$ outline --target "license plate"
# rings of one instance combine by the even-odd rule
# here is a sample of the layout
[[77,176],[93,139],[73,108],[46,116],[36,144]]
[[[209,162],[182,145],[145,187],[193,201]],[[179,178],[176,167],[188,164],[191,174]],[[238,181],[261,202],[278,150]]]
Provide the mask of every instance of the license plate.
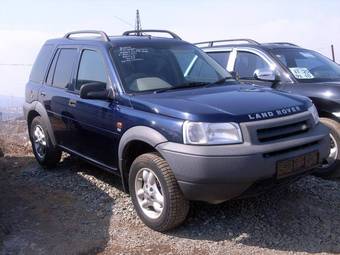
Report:
[[294,173],[310,169],[318,165],[318,152],[313,152],[293,158],[279,161],[277,163],[277,177],[279,178],[283,177],[288,176]]

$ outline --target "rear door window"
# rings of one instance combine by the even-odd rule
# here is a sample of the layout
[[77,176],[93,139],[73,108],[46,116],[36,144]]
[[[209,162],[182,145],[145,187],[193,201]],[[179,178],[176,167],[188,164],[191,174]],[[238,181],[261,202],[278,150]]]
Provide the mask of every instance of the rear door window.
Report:
[[58,58],[59,54],[59,50],[58,50],[54,57],[51,65],[49,70],[46,82],[47,85],[52,85],[53,79],[54,74],[56,65]]
[[230,52],[208,52],[208,55],[211,57],[219,64],[224,68],[228,67],[227,66],[228,60],[229,60]]
[[55,69],[54,75],[52,80],[52,84],[54,87],[61,88],[66,89],[64,88],[69,88],[71,84],[71,78],[74,65],[77,55],[77,49],[60,49],[60,50],[58,58]]

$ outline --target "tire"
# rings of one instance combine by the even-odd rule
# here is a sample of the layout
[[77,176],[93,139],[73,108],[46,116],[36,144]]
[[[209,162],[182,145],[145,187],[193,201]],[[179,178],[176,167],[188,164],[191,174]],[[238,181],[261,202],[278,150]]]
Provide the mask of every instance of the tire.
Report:
[[[185,199],[178,185],[177,181],[168,164],[158,153],[147,153],[136,158],[132,164],[129,176],[129,183],[130,193],[134,207],[138,215],[145,224],[152,229],[157,231],[162,232],[175,228],[185,221],[186,218],[189,211],[189,201]],[[163,196],[163,206],[158,205],[156,206],[152,205],[147,208],[142,208],[142,203],[149,200],[154,201],[156,200],[158,192]],[[137,192],[143,189],[144,191],[138,197]],[[155,180],[149,182],[144,180],[146,176],[148,180]],[[145,192],[148,187],[152,192]],[[152,179],[150,174],[154,175]],[[148,175],[144,174],[148,171]],[[147,186],[149,184],[154,184]]]
[[[56,166],[59,162],[61,158],[62,153],[59,149],[52,145],[51,140],[47,131],[47,129],[41,117],[37,115],[32,121],[29,127],[29,135],[32,146],[33,154],[34,152],[35,157],[39,164],[46,168],[51,168]],[[39,149],[39,145],[44,148]],[[36,137],[39,136],[39,139]]]
[[340,125],[338,122],[331,119],[325,118],[321,118],[320,121],[330,129],[331,145],[332,145],[331,150],[331,152],[333,147],[333,153],[335,149],[336,151],[333,163],[331,159],[332,164],[328,164],[328,162],[325,162],[325,164],[317,170],[315,174],[318,176],[323,177],[330,177],[335,174],[340,167],[340,154],[338,150],[340,146]]

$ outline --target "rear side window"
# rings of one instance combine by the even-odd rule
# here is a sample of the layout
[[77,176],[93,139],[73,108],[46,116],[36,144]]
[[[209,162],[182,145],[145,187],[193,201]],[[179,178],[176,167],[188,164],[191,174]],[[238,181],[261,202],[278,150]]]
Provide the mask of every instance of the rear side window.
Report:
[[105,67],[102,58],[97,52],[90,50],[84,50],[82,54],[82,55],[79,67],[76,88],[76,90],[80,90],[80,89],[83,84],[97,82],[106,83],[107,81]]
[[230,53],[231,52],[210,52],[207,54],[211,57],[219,64],[224,68],[228,67],[227,66],[228,61]]
[[72,72],[73,68],[77,55],[77,49],[61,49],[59,53],[59,55],[55,69],[52,84],[54,87],[63,88],[68,88],[70,85]]
[[36,60],[32,68],[29,80],[38,83],[42,83],[42,82],[44,78],[47,67],[50,60],[52,56],[53,50],[53,46],[51,45],[44,45],[40,51]]

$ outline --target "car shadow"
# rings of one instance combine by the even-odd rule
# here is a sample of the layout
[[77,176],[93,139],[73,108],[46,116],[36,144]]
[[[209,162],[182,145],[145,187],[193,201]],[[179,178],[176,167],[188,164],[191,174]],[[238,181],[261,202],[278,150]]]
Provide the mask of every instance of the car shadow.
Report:
[[187,223],[178,229],[168,234],[178,237],[199,240],[207,240],[216,242],[231,241],[244,245],[265,248],[282,251],[317,253],[323,252],[340,253],[340,185],[338,181],[328,181],[312,176],[307,176],[283,190],[273,191],[272,193],[252,198],[231,201],[218,205],[195,202]]
[[[100,189],[88,178],[83,177],[88,174],[104,179],[106,173],[99,173],[98,169],[90,169],[82,170],[83,166],[77,162],[74,158],[68,157],[54,169],[44,171],[31,156],[19,157],[10,157],[0,158],[0,254],[93,254],[103,252],[109,240],[109,230],[112,208],[115,204],[114,198]],[[117,187],[121,184],[113,178],[112,183],[107,177],[107,182]]]

